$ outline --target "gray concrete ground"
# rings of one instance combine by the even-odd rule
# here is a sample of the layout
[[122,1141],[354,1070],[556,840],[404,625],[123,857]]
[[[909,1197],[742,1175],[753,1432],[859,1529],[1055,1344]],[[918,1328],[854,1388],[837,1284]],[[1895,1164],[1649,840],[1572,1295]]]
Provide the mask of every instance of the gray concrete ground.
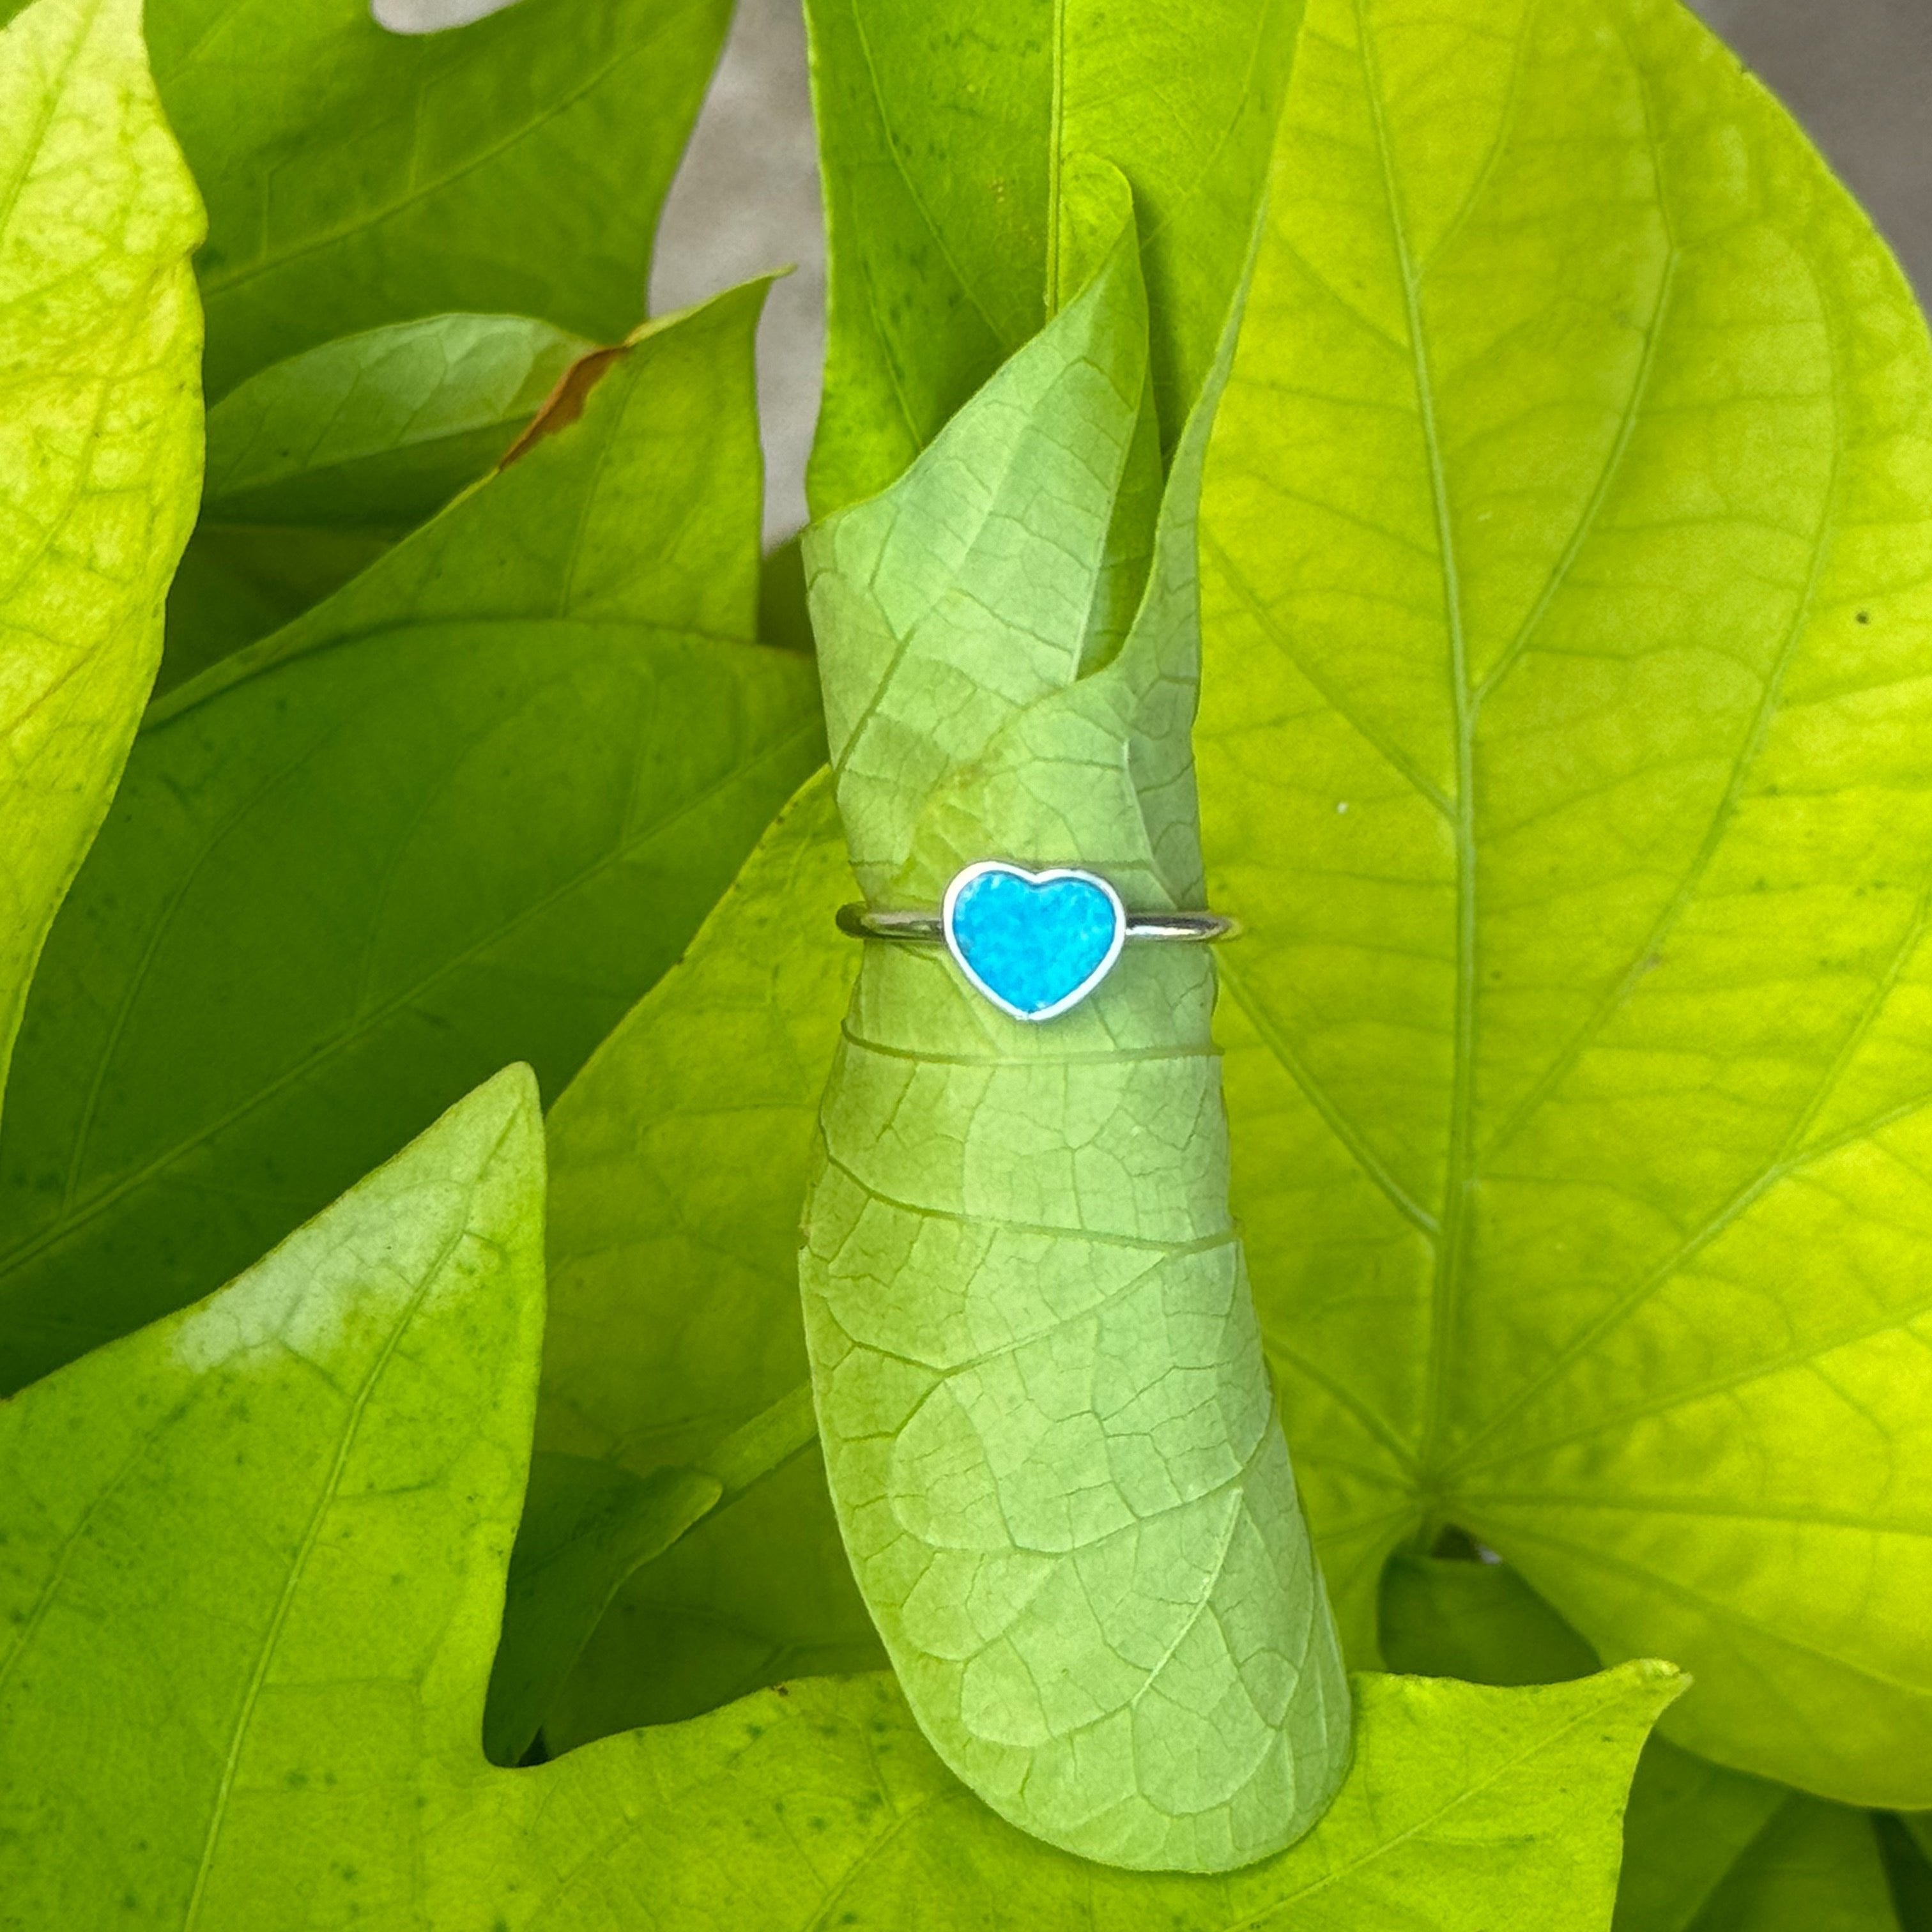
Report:
[[[762,269],[794,262],[798,272],[774,290],[760,338],[760,387],[768,465],[767,535],[777,537],[797,526],[805,517],[802,478],[818,398],[825,275],[799,0],[740,0],[737,19],[698,128],[664,214],[651,293],[654,311],[680,307]],[[1694,0],[1697,10],[1792,108],[1892,240],[1922,292],[1932,292],[1932,0]],[[432,31],[495,10],[509,0],[373,0],[377,17],[399,31]]]

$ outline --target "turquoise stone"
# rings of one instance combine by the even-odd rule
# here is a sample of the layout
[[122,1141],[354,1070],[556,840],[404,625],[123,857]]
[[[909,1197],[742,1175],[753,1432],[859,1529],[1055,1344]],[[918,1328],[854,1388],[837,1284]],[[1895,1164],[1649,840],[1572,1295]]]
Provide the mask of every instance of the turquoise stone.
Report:
[[1071,872],[1036,874],[1004,865],[987,863],[948,892],[945,936],[954,956],[978,988],[1016,1017],[1033,1020],[1048,1018],[1076,1004],[1104,978],[1119,950],[1124,919],[1115,896],[1092,877]]

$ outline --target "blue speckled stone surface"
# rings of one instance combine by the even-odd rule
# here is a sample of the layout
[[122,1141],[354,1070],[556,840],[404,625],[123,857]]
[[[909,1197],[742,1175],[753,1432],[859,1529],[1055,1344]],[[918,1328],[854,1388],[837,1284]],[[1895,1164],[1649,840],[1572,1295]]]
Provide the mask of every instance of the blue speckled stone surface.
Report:
[[1036,883],[1012,872],[994,870],[968,881],[953,902],[951,935],[957,954],[986,989],[1025,1015],[1040,1014],[1075,993],[1105,961],[1116,938],[1117,910],[1107,894],[1087,880],[1066,878]]

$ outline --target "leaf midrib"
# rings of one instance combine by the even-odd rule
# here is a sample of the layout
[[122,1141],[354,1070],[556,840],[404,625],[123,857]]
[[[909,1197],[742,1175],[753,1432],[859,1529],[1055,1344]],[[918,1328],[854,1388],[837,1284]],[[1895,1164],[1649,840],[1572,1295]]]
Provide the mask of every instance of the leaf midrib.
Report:
[[1474,1184],[1473,1132],[1477,913],[1474,731],[1477,700],[1469,674],[1459,560],[1440,439],[1418,268],[1412,255],[1382,102],[1382,84],[1366,0],[1353,0],[1364,86],[1403,290],[1418,416],[1427,458],[1442,581],[1454,721],[1456,788],[1451,802],[1456,880],[1454,1012],[1449,1141],[1436,1256],[1418,1461],[1424,1471],[1432,1464],[1452,1371],[1456,1306],[1464,1290],[1468,1210]]
[[[1570,1365],[1628,1319],[1690,1258],[1732,1225],[1758,1198],[1781,1180],[1856,1054],[1880,1017],[1932,920],[1932,882],[1922,888],[1916,910],[1879,981],[1806,1104],[1796,1115],[1772,1160],[1759,1174],[1739,1190],[1664,1263],[1646,1273],[1490,1416],[1457,1453],[1458,1462],[1515,1418]],[[1790,668],[1809,631],[1837,523],[1843,464],[1842,436],[1834,436],[1817,530],[1814,533],[1804,586],[1777,656],[1766,676],[1760,702],[1724,793],[1684,880],[1654,925],[1611,998],[1602,1003],[1540,1086],[1546,1090],[1576,1061],[1643,978],[1642,967],[1688,910],[1742,804],[1745,782],[1768,739]],[[1808,258],[1803,258],[1816,292],[1828,347],[1834,419],[1842,426],[1846,414],[1840,390],[1842,361],[1832,310]]]
[[[1456,1046],[1448,1178],[1440,1233],[1388,1175],[1338,1108],[1318,1091],[1278,1029],[1267,1026],[1234,971],[1223,970],[1229,987],[1269,1048],[1358,1165],[1437,1246],[1420,1464],[1434,1479],[1499,1460],[1472,1456],[1561,1374],[1762,1193],[1829,1148],[1805,1153],[1800,1146],[1925,927],[1922,906],[1881,984],[1773,1160],[1711,1220],[1498,1410],[1438,1469],[1436,1466],[1450,1406],[1454,1316],[1468,1287],[1462,1216],[1490,1160],[1519,1133],[1642,979],[1643,964],[1688,909],[1726,831],[1778,710],[1784,680],[1813,615],[1833,530],[1841,460],[1837,446],[1802,594],[1697,856],[1628,970],[1480,1154],[1474,1144],[1474,731],[1480,706],[1525,654],[1596,524],[1631,442],[1656,367],[1682,250],[1672,221],[1647,75],[1633,52],[1628,65],[1642,94],[1646,132],[1670,246],[1637,370],[1613,445],[1590,500],[1532,612],[1497,663],[1472,690],[1462,648],[1454,538],[1430,395],[1426,340],[1420,326],[1419,278],[1407,243],[1364,0],[1354,0],[1365,83],[1408,307],[1418,397],[1443,561],[1452,676],[1456,692],[1457,799],[1448,800],[1324,688],[1324,698],[1418,792],[1450,818],[1456,837],[1458,886]],[[1277,639],[1280,630],[1229,562],[1232,586]],[[1514,111],[1528,32],[1517,44],[1508,104]],[[1484,175],[1510,139],[1507,113]],[[1889,1110],[1871,1126],[1914,1111],[1924,1100]],[[1864,1128],[1833,1137],[1832,1148],[1862,1136]],[[1834,356],[1831,370],[1837,394],[1841,358]]]
[[[301,1542],[290,1562],[235,1719],[194,1883],[184,1910],[182,1932],[194,1932],[223,1832],[243,1747],[284,1628],[356,1442],[366,1410],[418,1312],[452,1255],[471,1232],[467,1213],[452,1228],[397,1318],[354,1400]],[[473,1205],[481,1178],[488,1174],[516,1124],[514,1116],[502,1125],[488,1154],[479,1162],[466,1205]]]

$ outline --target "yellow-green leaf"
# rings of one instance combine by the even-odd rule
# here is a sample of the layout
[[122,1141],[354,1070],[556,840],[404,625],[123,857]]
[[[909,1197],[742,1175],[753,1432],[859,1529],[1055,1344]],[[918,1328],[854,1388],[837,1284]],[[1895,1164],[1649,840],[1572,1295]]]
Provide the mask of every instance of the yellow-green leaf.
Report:
[[1932,352],[1906,283],[1868,223],[1778,106],[1674,0],[1310,0],[1242,340],[1219,421],[1202,509],[1208,644],[1198,742],[1213,897],[1252,929],[1226,956],[1223,1016],[1240,1207],[1324,1560],[1360,1654],[1384,1554],[1423,1523],[1460,1522],[1503,1553],[1603,1657],[1667,1654],[1696,1682],[1666,1730],[1718,1762],[1868,1804],[1932,1803],[1932,1316],[1927,986],[1932,973]]
[[188,258],[203,232],[196,191],[160,113],[141,39],[140,0],[39,0],[0,33],[0,1088],[35,963],[54,915],[106,809],[159,660],[165,591],[194,514],[202,453],[198,374],[202,325]]
[[584,1868],[541,1923],[545,1932],[610,1923],[596,1914],[635,1911],[640,1898],[665,1928],[730,1926],[734,1932],[1608,1932],[1618,1855],[1618,1822],[1630,1764],[1655,1714],[1679,1687],[1667,1666],[1630,1665],[1577,1684],[1510,1690],[1423,1678],[1360,1678],[1356,1764],[1334,1807],[1312,1834],[1287,1852],[1240,1872],[1216,1876],[1123,1873],[1055,1850],[1003,1823],[952,1778],[922,1738],[889,1678],[807,1682],[760,1694],[692,1724],[608,1740],[538,1773],[599,1775],[598,1796],[621,1816]]

